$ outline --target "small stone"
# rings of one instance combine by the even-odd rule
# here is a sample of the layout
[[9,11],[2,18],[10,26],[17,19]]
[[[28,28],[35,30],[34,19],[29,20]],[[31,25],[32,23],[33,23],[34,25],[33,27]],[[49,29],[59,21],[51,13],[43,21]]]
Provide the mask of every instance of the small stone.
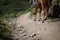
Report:
[[45,31],[46,29],[47,28],[43,28],[42,31]]
[[32,38],[37,35],[35,33],[34,35],[33,33]]
[[25,27],[22,25],[19,27],[23,29]]
[[22,31],[22,29],[18,29],[17,31]]
[[27,33],[25,33],[21,35],[26,36],[27,36]]

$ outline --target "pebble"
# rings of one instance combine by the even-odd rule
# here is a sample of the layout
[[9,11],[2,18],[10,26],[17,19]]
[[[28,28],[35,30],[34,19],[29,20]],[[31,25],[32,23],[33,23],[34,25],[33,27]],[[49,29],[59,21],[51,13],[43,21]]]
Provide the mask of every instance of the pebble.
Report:
[[34,34],[33,33],[32,38],[36,36],[38,34]]
[[34,33],[30,34],[26,31],[28,30],[25,30],[24,26],[22,25],[20,26],[19,26],[14,29],[18,30],[16,31],[17,35],[16,33],[14,38],[17,40],[42,40],[42,36],[41,38],[38,34]]

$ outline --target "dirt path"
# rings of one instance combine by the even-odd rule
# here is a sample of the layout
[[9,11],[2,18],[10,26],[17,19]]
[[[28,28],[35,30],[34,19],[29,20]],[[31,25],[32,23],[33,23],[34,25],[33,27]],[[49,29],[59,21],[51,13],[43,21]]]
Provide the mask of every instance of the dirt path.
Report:
[[[36,21],[34,22],[33,19],[30,19],[29,14],[30,12],[20,16],[20,17],[18,17],[16,22],[16,28],[18,26],[19,27],[20,25],[23,25],[29,36],[30,35],[30,39],[29,39],[29,37],[25,39],[23,39],[23,36],[22,39],[19,39],[19,40],[60,40],[60,20],[55,19],[55,20],[47,20],[47,21],[45,21],[45,23],[41,23],[41,21]],[[20,31],[19,33],[21,33]],[[36,37],[34,37],[35,35]],[[31,39],[31,37],[33,38]],[[21,34],[20,34],[21,35]],[[26,36],[26,35],[25,35]],[[21,36],[20,36],[21,37]],[[34,37],[34,38],[33,37]],[[40,38],[40,39],[39,39]]]

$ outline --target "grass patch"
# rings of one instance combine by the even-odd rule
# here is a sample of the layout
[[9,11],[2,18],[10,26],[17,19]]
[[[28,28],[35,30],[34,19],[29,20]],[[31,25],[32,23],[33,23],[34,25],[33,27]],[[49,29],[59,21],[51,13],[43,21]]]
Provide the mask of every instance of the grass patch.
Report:
[[3,2],[5,3],[1,3],[0,8],[0,38],[2,38],[4,40],[10,40],[8,39],[13,40],[11,39],[10,38],[12,32],[13,34],[12,30],[13,32],[13,28],[11,27],[15,26],[11,23],[12,19],[24,14],[24,13],[28,12],[29,8],[28,10],[29,6],[28,2],[24,1],[14,1],[16,2],[13,1],[12,3],[6,2],[8,3]]
[[13,32],[13,25],[9,24],[11,23],[1,18],[0,19],[0,37],[2,40],[6,40],[7,37],[11,39],[12,39],[11,36],[13,35],[11,35]]

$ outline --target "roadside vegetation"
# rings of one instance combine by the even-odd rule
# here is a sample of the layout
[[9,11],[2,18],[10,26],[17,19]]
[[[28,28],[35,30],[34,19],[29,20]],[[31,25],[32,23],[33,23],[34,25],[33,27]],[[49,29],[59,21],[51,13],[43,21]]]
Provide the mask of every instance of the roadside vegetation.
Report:
[[12,24],[12,20],[17,17],[27,12],[28,12],[29,6],[29,5],[28,1],[24,0],[0,0],[0,40],[13,40],[11,33],[12,34],[15,32],[13,31],[14,29],[13,30],[14,24]]

